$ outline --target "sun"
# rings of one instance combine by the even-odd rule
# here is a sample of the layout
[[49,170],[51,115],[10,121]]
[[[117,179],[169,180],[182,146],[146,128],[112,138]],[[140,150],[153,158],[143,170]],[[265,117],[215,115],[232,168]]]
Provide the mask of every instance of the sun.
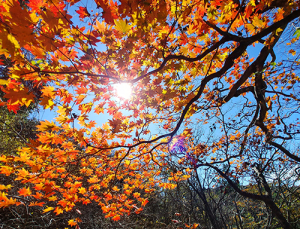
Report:
[[114,87],[116,94],[119,98],[126,99],[126,100],[131,98],[132,92],[132,88],[131,84],[127,83],[118,83],[120,84],[115,84]]

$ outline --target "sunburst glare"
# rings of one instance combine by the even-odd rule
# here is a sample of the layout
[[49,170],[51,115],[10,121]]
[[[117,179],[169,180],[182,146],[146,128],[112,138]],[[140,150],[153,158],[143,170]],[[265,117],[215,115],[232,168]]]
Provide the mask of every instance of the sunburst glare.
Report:
[[131,84],[127,83],[118,83],[120,84],[115,84],[114,87],[116,94],[119,98],[126,99],[130,99],[130,98],[132,94],[132,88]]

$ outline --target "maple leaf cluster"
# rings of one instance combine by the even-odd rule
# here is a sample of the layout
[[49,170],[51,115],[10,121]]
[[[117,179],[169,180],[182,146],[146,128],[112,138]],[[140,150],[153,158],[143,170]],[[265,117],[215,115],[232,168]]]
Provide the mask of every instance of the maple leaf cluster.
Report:
[[[43,109],[49,109],[56,113],[54,120],[42,121],[38,127],[37,139],[32,140],[28,146],[19,150],[16,156],[2,155],[0,159],[1,173],[7,176],[12,176],[23,185],[18,191],[19,196],[30,199],[32,206],[44,206],[44,212],[53,211],[58,214],[70,211],[78,204],[98,203],[107,217],[118,220],[124,215],[134,212],[139,213],[147,203],[150,193],[161,188],[174,188],[179,181],[188,179],[192,170],[202,166],[215,166],[228,163],[232,177],[238,178],[247,168],[240,166],[244,160],[253,160],[246,147],[259,146],[258,137],[264,136],[263,142],[277,149],[286,158],[299,162],[300,158],[282,145],[287,140],[293,139],[299,132],[299,122],[293,122],[297,119],[299,104],[298,99],[299,78],[293,70],[287,74],[282,60],[276,60],[275,49],[283,35],[300,16],[299,1],[285,1],[286,3],[271,0],[249,1],[228,0],[138,1],[118,1],[96,0],[89,6],[78,0],[58,0],[54,1],[36,0],[23,1],[13,0],[3,0],[0,9],[0,55],[2,59],[10,59],[12,63],[8,76],[0,80],[0,89],[5,94],[0,105],[16,113],[21,107],[36,103]],[[132,95],[130,99],[121,99],[116,96],[114,84],[125,83],[132,85]],[[9,186],[1,188],[0,203],[2,207],[19,204],[18,199],[8,198]],[[197,129],[195,125],[205,127],[205,136],[210,136],[209,141],[202,140],[196,144]],[[297,43],[299,36],[290,36],[288,41],[291,46]],[[69,226],[80,225],[80,219],[70,219]],[[180,140],[180,150],[174,149],[176,139]],[[183,168],[175,171],[172,162]],[[290,54],[295,57],[296,51],[291,48]],[[45,202],[52,202],[51,207],[45,207]],[[106,114],[110,118],[99,122]],[[289,113],[295,115],[290,119]],[[290,111],[284,110],[285,105]]]

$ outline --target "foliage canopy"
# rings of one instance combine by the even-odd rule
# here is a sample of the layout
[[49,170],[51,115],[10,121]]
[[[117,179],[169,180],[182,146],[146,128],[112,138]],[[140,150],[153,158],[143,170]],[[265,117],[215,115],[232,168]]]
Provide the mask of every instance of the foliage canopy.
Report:
[[[185,180],[200,167],[213,168],[220,178],[224,178],[242,196],[266,202],[284,227],[288,228],[288,224],[278,208],[274,207],[267,185],[264,194],[250,193],[239,188],[236,183],[259,164],[258,176],[270,168],[271,163],[287,163],[292,167],[300,162],[300,157],[296,146],[299,133],[299,87],[297,42],[299,37],[298,20],[300,13],[298,0],[281,1],[277,0],[171,0],[121,1],[105,0],[86,1],[72,0],[1,0],[0,11],[0,53],[3,66],[9,59],[11,64],[6,75],[0,79],[1,89],[5,94],[1,104],[14,112],[37,101],[42,108],[56,111],[55,121],[42,121],[38,127],[38,137],[25,147],[20,149],[18,155],[1,155],[1,174],[14,177],[22,185],[18,187],[18,198],[11,197],[10,186],[1,185],[0,206],[5,207],[29,202],[31,206],[44,206],[44,212],[54,211],[57,215],[70,211],[78,204],[98,203],[107,217],[118,221],[122,215],[134,212],[139,213],[148,202],[147,195],[158,188],[173,189],[178,181]],[[117,98],[114,87],[118,83],[131,83],[133,93],[130,99]],[[269,153],[255,154],[263,147],[267,147]],[[69,220],[70,226],[76,226],[80,219]],[[107,122],[100,121],[105,114],[109,115]],[[33,60],[29,60],[28,55],[33,56]],[[199,134],[200,126],[204,131]]]

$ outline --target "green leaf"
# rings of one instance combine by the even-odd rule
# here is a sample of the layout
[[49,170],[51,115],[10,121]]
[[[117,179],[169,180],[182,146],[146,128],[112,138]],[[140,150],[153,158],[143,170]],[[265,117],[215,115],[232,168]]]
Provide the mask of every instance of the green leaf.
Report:
[[300,27],[297,27],[295,32],[296,33],[292,34],[298,38],[300,37]]

